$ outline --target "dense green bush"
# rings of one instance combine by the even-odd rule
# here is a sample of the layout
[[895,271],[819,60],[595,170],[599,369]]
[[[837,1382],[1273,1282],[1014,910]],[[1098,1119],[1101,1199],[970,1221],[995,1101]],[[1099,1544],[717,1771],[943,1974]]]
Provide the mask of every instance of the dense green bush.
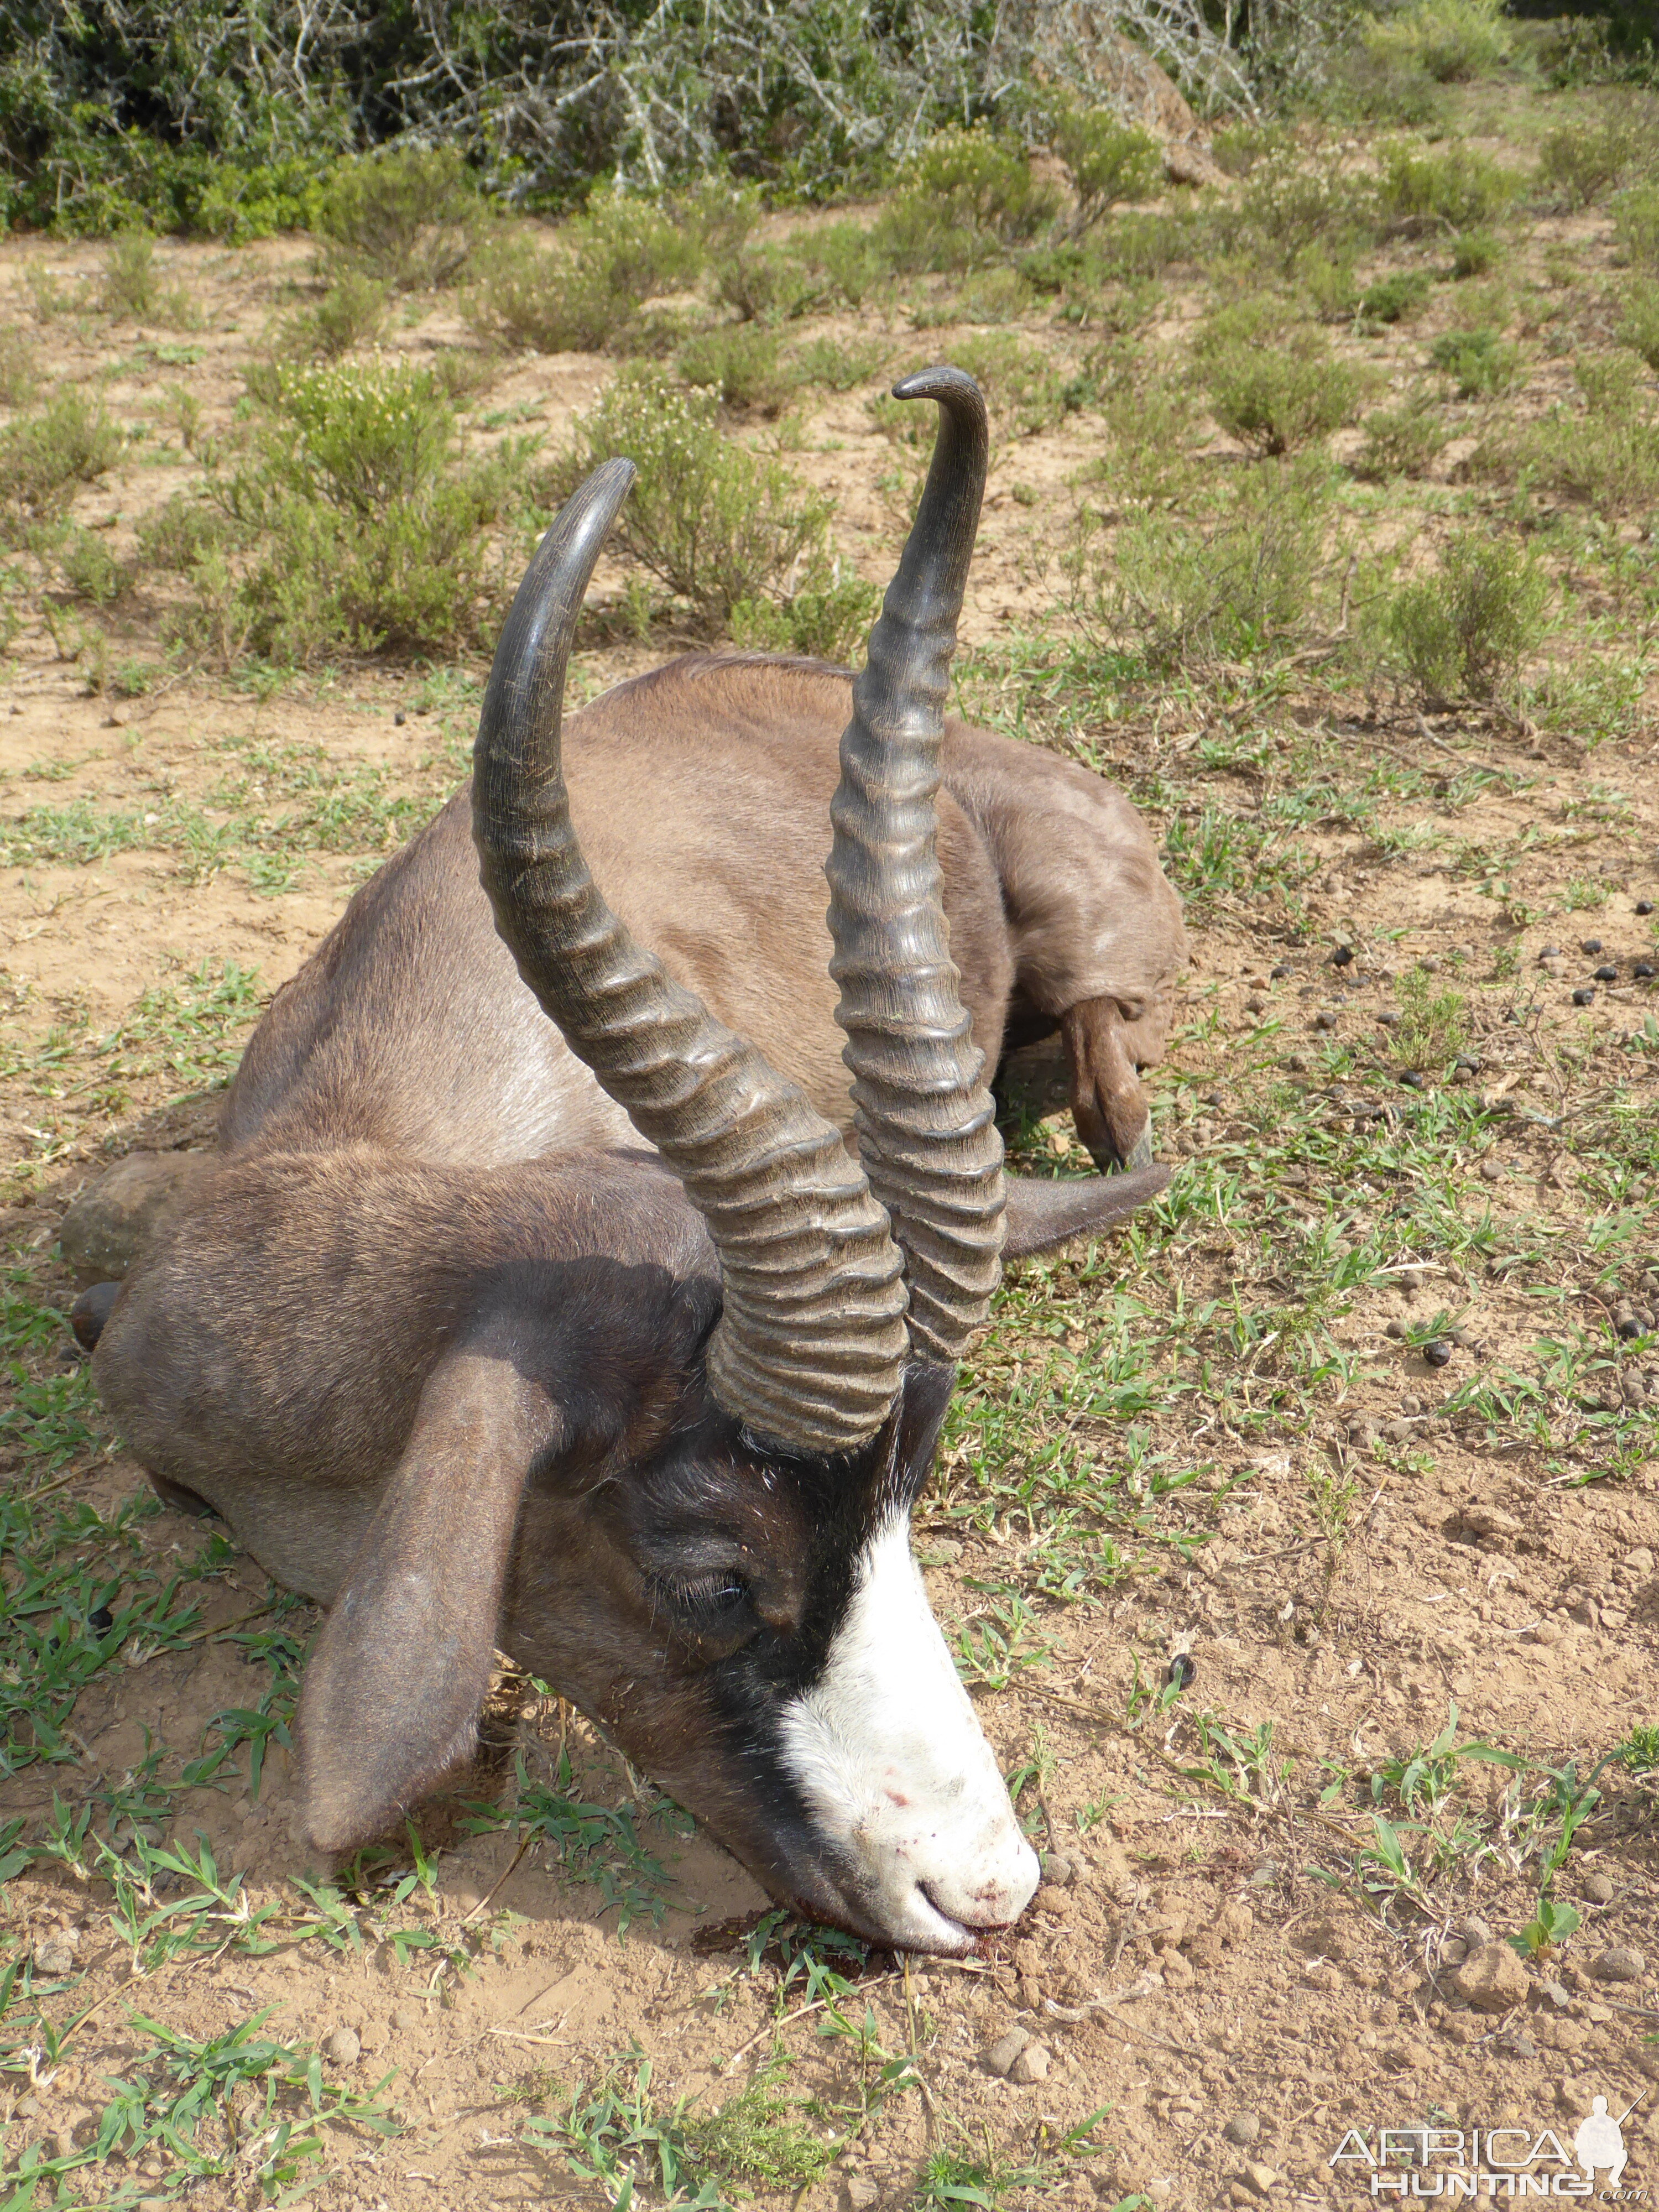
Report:
[[1504,17],[1503,0],[1414,0],[1414,3],[1367,27],[1363,40],[1369,52],[1385,62],[1420,70],[1440,83],[1464,82],[1500,68],[1513,51],[1513,31]]
[[1158,143],[1145,131],[1123,123],[1109,112],[1070,100],[1057,103],[1049,127],[1049,146],[1066,169],[1077,203],[1071,228],[1079,234],[1102,221],[1115,203],[1150,198],[1162,185],[1163,163]]
[[391,295],[386,283],[365,273],[347,270],[337,275],[313,307],[301,309],[286,319],[276,334],[277,349],[288,357],[302,360],[337,358],[358,345],[374,342],[382,335],[391,312]]
[[1497,398],[1514,389],[1524,374],[1524,359],[1519,346],[1492,328],[1480,328],[1448,331],[1434,341],[1430,349],[1431,362],[1453,379],[1460,397],[1469,398]]
[[1327,526],[1324,471],[1277,463],[1241,477],[1228,509],[1206,520],[1157,510],[1128,519],[1118,529],[1115,550],[1106,550],[1087,513],[1071,566],[1078,586],[1076,606],[1087,630],[1144,659],[1153,672],[1201,671],[1271,655],[1304,632],[1310,615]]
[[831,580],[828,529],[834,502],[807,486],[780,461],[753,452],[721,434],[714,393],[684,391],[648,365],[626,367],[588,413],[577,418],[574,447],[550,474],[549,498],[562,497],[594,467],[618,453],[632,459],[640,474],[615,526],[619,547],[714,632],[726,628],[742,602],[786,605],[800,591],[823,592]]
[[480,280],[463,302],[471,326],[488,337],[545,353],[602,349],[630,331],[642,303],[654,294],[686,288],[697,281],[708,259],[712,230],[728,264],[741,246],[741,233],[755,219],[752,204],[715,185],[678,203],[662,204],[615,191],[595,195],[584,214],[564,226],[551,246],[539,246],[524,230],[511,229],[483,248],[479,258]]
[[1521,180],[1491,158],[1460,144],[1437,150],[1413,142],[1397,142],[1384,149],[1377,185],[1378,205],[1385,223],[1395,232],[1462,231],[1492,220],[1513,202]]
[[1651,174],[1659,165],[1659,119],[1651,96],[1622,90],[1603,96],[1595,116],[1581,117],[1547,132],[1541,143],[1536,182],[1542,197],[1553,204],[1572,211],[1593,204],[1618,185]]
[[834,562],[821,583],[796,592],[783,604],[766,599],[739,600],[732,610],[731,629],[734,642],[744,648],[806,656],[839,665],[855,663],[878,611],[882,596],[880,588]]
[[338,164],[317,195],[313,225],[326,242],[323,263],[326,274],[365,275],[398,290],[422,290],[453,283],[461,276],[479,240],[487,212],[458,149],[407,145]]
[[1316,325],[1297,322],[1276,299],[1258,297],[1213,312],[1194,337],[1194,354],[1200,380],[1209,397],[1212,412],[1220,428],[1263,454],[1280,454],[1297,450],[1352,420],[1363,398],[1368,381],[1363,371],[1334,355],[1328,334]]
[[872,246],[890,270],[908,274],[965,269],[1033,239],[1058,217],[1061,202],[1054,186],[1035,173],[1023,149],[981,127],[945,130],[923,145],[901,174],[900,190],[878,217],[869,234]]
[[1513,687],[1523,659],[1541,640],[1547,584],[1531,556],[1482,527],[1468,530],[1448,544],[1437,573],[1396,587],[1383,610],[1382,629],[1399,665],[1427,702],[1438,704],[1468,699],[1489,702]]
[[176,501],[144,533],[147,558],[182,572],[187,595],[173,626],[189,648],[225,663],[251,654],[281,664],[307,665],[337,655],[387,649],[451,651],[483,643],[498,619],[515,580],[528,524],[521,506],[526,454],[509,443],[475,459],[462,450],[445,383],[429,369],[383,366],[274,369],[261,383],[262,403],[242,445],[210,470],[202,507]]

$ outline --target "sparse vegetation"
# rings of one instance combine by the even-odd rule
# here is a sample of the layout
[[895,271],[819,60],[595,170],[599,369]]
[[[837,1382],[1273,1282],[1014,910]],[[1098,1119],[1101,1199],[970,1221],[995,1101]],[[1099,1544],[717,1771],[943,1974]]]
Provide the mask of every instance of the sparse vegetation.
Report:
[[1384,629],[1407,675],[1431,704],[1463,699],[1491,700],[1513,686],[1524,657],[1539,644],[1547,586],[1534,562],[1520,549],[1484,530],[1461,534],[1446,547],[1437,572],[1400,586],[1387,605]]

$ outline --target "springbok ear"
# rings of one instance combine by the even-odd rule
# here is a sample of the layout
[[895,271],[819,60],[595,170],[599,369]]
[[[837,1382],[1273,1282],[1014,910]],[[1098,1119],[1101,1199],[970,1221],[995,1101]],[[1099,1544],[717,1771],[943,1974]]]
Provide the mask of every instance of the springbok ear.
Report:
[[523,1489],[532,1459],[550,1439],[556,1416],[507,1358],[471,1350],[447,1359],[427,1384],[410,1442],[324,1626],[306,1675],[298,1714],[306,1832],[318,1848],[337,1851],[373,1837],[471,1752],[492,1667],[501,1597]]
[[1121,1174],[1056,1181],[1009,1177],[1006,1185],[1006,1225],[1004,1251],[1006,1259],[1018,1259],[1046,1254],[1079,1237],[1091,1235],[1119,1221],[1160,1194],[1170,1181],[1171,1171],[1166,1165],[1156,1164]]

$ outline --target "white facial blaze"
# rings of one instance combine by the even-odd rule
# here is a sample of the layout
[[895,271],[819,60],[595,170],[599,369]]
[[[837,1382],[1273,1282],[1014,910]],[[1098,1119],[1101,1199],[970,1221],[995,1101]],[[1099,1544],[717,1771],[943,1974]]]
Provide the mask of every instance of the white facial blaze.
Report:
[[910,1547],[908,1516],[899,1514],[884,1524],[861,1557],[859,1583],[819,1682],[786,1716],[782,1755],[821,1824],[855,1861],[869,1892],[866,1899],[893,1943],[937,1951],[965,1951],[976,1930],[1016,1919],[1038,1885],[1038,1862],[1017,1823],[1000,1772],[933,1615]]

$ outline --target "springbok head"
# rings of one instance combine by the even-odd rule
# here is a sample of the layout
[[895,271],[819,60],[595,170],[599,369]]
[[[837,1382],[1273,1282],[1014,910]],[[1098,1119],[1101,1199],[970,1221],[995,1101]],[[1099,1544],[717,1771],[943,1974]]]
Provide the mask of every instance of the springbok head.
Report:
[[583,1477],[580,1503],[526,1492],[508,1602],[517,1621],[538,1621],[529,1657],[786,1899],[878,1942],[957,1953],[1022,1912],[1039,1869],[933,1615],[909,1548],[910,1510],[930,1472],[960,1358],[999,1282],[1006,1201],[1001,1142],[950,954],[934,841],[946,683],[988,464],[985,406],[970,378],[944,368],[909,378],[896,396],[938,401],[941,429],[915,522],[854,688],[827,868],[835,975],[856,1107],[857,1158],[797,1089],[670,976],[609,908],[582,860],[561,767],[560,708],[569,645],[594,561],[635,474],[623,459],[598,469],[556,520],[519,592],[497,650],[475,756],[474,832],[498,929],[549,1017],[677,1178],[706,1226],[719,1267],[676,1294],[674,1326],[650,1322],[665,1383],[647,1392],[652,1414]]

